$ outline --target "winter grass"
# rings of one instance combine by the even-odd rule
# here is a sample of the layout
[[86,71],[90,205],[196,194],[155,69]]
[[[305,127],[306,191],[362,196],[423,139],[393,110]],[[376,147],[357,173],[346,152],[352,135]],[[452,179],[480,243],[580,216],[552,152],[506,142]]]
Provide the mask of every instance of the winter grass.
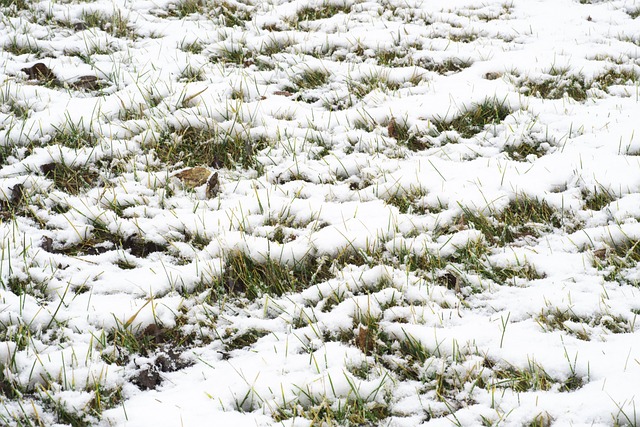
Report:
[[[1,1],[3,60],[0,117],[0,272],[2,308],[0,312],[0,421],[7,425],[198,425],[211,420],[230,425],[548,425],[557,424],[638,425],[634,389],[638,375],[637,330],[640,247],[637,170],[640,147],[635,136],[640,76],[635,28],[638,11],[630,2],[563,2],[577,32],[551,42],[546,38],[548,13],[520,1],[452,5],[411,2],[208,2],[193,0],[134,4],[102,0],[66,2]],[[220,189],[212,196],[177,179],[175,173],[197,165],[219,171]],[[52,72],[31,77],[24,69],[41,62]],[[584,27],[592,50],[575,46]],[[95,79],[96,85],[77,84],[85,76]]]

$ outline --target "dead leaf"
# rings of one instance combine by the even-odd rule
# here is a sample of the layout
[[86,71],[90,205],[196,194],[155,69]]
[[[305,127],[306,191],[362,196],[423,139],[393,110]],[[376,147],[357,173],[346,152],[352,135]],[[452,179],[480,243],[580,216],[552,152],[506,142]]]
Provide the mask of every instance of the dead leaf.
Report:
[[501,73],[497,72],[487,72],[484,76],[485,79],[490,80],[495,80],[501,77],[502,75]]
[[276,95],[284,96],[288,97],[292,96],[292,93],[288,91],[274,91],[273,94]]
[[187,169],[176,174],[174,176],[183,182],[185,186],[192,189],[198,187],[207,183],[212,173],[208,168],[200,167],[196,167]]
[[53,252],[53,241],[51,237],[46,236],[42,236],[41,241],[41,248],[47,252]]
[[398,134],[397,129],[397,125],[395,117],[391,117],[387,128],[389,137],[393,138],[397,138]]
[[370,329],[370,328],[366,326],[360,325],[358,330],[357,339],[357,346],[362,352],[366,354],[370,354],[373,349],[375,344],[373,334]]
[[90,75],[80,77],[75,81],[70,84],[71,87],[78,89],[96,90],[100,88],[100,83],[97,77]]
[[207,198],[212,198],[216,197],[219,191],[219,183],[218,172],[216,172],[211,175],[207,181],[206,194]]
[[9,200],[10,204],[15,207],[16,206],[21,202],[24,196],[24,188],[23,184],[15,184],[11,189],[11,194]]
[[50,69],[43,63],[37,63],[30,67],[21,69],[22,72],[26,73],[29,79],[32,80],[36,79],[42,81],[53,81],[57,79],[56,76],[51,69]]
[[603,260],[606,258],[607,254],[607,248],[603,248],[595,250],[593,252],[594,257],[599,258],[597,259]]

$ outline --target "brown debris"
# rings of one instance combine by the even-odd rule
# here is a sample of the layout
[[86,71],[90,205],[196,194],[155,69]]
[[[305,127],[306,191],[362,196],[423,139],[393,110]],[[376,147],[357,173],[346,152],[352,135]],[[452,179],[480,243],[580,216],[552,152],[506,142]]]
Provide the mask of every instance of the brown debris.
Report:
[[397,138],[398,134],[397,129],[397,123],[395,117],[391,117],[387,128],[389,137],[393,138]]
[[593,251],[593,256],[601,260],[602,260],[606,259],[607,255],[607,248],[602,248]]
[[97,77],[90,75],[80,77],[69,85],[72,87],[78,89],[96,90],[100,88],[100,83]]
[[370,355],[375,346],[375,337],[370,328],[366,326],[360,325],[358,331],[356,341],[357,347],[364,353]]
[[212,198],[216,197],[219,192],[219,185],[218,172],[216,172],[211,175],[207,181],[206,193],[206,197],[208,198]]
[[38,80],[44,82],[49,82],[57,80],[56,76],[51,69],[47,67],[44,63],[37,63],[30,67],[21,69],[21,71],[27,74],[29,80]]
[[200,167],[196,167],[187,169],[176,174],[174,176],[183,182],[185,186],[192,189],[198,187],[207,183],[212,173],[208,168]]
[[273,94],[276,95],[289,97],[292,96],[292,93],[288,91],[274,91]]
[[12,187],[11,188],[11,194],[9,200],[10,204],[14,207],[18,205],[22,200],[24,196],[24,188],[23,184],[17,184]]
[[132,382],[137,385],[140,389],[145,390],[152,390],[159,386],[162,381],[160,374],[154,366],[148,366],[139,371],[137,375],[132,379]]
[[502,77],[502,73],[496,72],[487,72],[484,76],[485,79],[490,80],[495,80],[501,77]]
[[41,244],[40,247],[47,252],[53,252],[53,241],[51,237],[46,236],[42,236],[41,240]]

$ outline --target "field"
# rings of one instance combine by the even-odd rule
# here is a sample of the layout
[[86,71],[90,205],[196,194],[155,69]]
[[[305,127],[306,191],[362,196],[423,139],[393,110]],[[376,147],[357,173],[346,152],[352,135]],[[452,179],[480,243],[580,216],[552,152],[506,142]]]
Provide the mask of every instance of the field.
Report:
[[640,8],[637,0],[0,0],[0,425],[5,426],[479,426],[635,426],[640,425]]

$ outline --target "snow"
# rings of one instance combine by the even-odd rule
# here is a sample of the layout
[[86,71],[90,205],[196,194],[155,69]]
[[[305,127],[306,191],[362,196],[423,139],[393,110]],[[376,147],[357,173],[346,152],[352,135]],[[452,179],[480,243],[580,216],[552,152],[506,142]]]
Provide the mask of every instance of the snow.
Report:
[[[640,182],[640,31],[637,1],[517,0],[413,1],[251,1],[205,2],[200,11],[180,17],[179,6],[191,2],[102,0],[56,2],[44,0],[23,8],[2,5],[0,15],[0,208],[0,391],[0,425],[26,424],[120,426],[279,425],[366,424],[348,411],[367,413],[376,425],[400,426],[479,425],[638,425],[636,406],[640,381],[639,296]],[[238,293],[244,284],[229,261],[240,254],[248,262],[285,268],[278,280],[302,277],[290,291],[249,297]],[[225,166],[226,157],[196,164],[202,144],[174,134],[191,125],[240,141],[240,152],[254,156],[250,167]],[[516,201],[541,202],[556,215],[545,224],[536,219],[510,224],[513,241],[497,242],[468,213],[485,216],[496,231]],[[510,113],[468,138],[440,123],[452,121],[488,101],[506,106]],[[174,174],[197,164],[219,172],[220,193],[209,199],[204,186],[190,191]],[[42,62],[56,75],[56,82],[29,81],[22,70]],[[98,177],[72,191],[71,178],[50,165],[65,165],[67,173],[91,171]],[[542,96],[544,85],[559,87],[567,82],[585,95]],[[102,29],[77,27],[94,11],[107,19]],[[75,89],[73,83],[82,76],[97,76],[101,89]],[[147,388],[137,378],[144,372],[158,372],[159,380]],[[132,350],[124,343],[131,336],[151,347]],[[318,19],[298,20],[305,7],[316,8]],[[161,370],[158,357],[173,358],[174,368]],[[251,17],[231,25],[225,13]],[[82,134],[76,146],[57,136]],[[127,20],[125,35],[117,31],[117,19]],[[321,84],[313,83],[312,72],[327,76]],[[406,132],[406,142],[391,126],[392,121]],[[164,163],[167,152],[176,158],[175,164]]]

